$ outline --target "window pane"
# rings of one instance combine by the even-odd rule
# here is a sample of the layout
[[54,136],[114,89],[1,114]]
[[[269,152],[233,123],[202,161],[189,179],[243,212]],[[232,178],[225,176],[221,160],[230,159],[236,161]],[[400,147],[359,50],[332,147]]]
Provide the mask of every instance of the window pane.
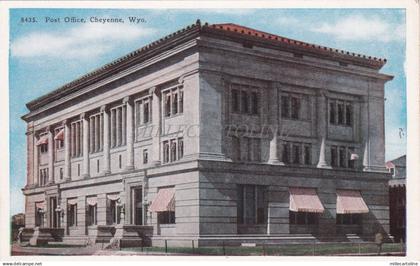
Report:
[[233,112],[239,112],[239,91],[235,89],[233,89],[232,92],[232,108]]
[[336,122],[336,106],[335,102],[330,102],[329,116],[330,118],[330,124],[335,124]]
[[171,154],[170,160],[172,161],[170,162],[175,161],[177,160],[176,155],[176,148],[177,148],[175,140],[171,140],[170,147],[171,151],[170,155]]
[[241,91],[242,103],[241,102],[242,112],[245,113],[249,113],[249,97],[247,92],[245,91]]
[[339,152],[340,163],[340,167],[346,167],[346,149],[344,147],[340,147]]
[[338,124],[340,125],[344,124],[344,104],[341,102],[337,104],[338,112]]
[[178,113],[178,93],[176,92],[174,92],[172,96],[172,115],[174,115]]
[[347,103],[346,106],[346,125],[350,126],[352,125],[353,113],[353,109],[351,103]]
[[287,96],[281,96],[281,116],[284,118],[290,118],[290,114],[289,97]]
[[180,90],[179,93],[179,113],[183,113],[183,101],[184,103],[183,99],[184,101],[183,96],[183,90]]
[[256,114],[260,113],[258,112],[259,108],[259,100],[258,93],[256,92],[252,92],[252,114]]
[[166,117],[169,117],[171,114],[171,98],[169,93],[166,93],[165,96],[165,112],[164,112]]
[[296,97],[292,97],[291,100],[291,112],[292,110],[291,117],[293,119],[299,119],[300,107],[300,99]]
[[304,148],[304,164],[309,165],[311,165],[312,164],[311,159],[311,146],[309,145],[305,145]]
[[233,160],[240,161],[241,157],[240,142],[238,137],[232,137],[232,154],[231,156]]
[[178,159],[184,158],[183,157],[184,150],[183,143],[183,138],[178,138]]
[[288,143],[284,143],[283,146],[282,156],[282,160],[284,163],[288,163],[290,162],[289,153],[289,145]]
[[293,159],[293,163],[296,164],[300,164],[301,150],[301,146],[299,145],[293,145],[292,147]]
[[331,166],[335,167],[338,166],[337,163],[337,148],[336,146],[332,146],[331,149]]

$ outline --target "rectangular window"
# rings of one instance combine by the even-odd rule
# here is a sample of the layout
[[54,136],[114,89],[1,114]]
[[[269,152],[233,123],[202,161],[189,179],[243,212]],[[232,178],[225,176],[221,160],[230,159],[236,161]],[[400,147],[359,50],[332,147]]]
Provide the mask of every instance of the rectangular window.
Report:
[[71,204],[73,205],[68,205],[68,216],[67,214],[68,219],[68,223],[69,227],[77,226],[77,204]]
[[293,164],[300,164],[301,162],[301,146],[297,144],[293,144],[292,146],[292,150]]
[[348,168],[354,169],[355,167],[355,158],[352,158],[352,154],[355,154],[355,151],[353,147],[349,147],[351,148],[348,148],[347,159],[347,164]]
[[169,141],[164,141],[163,144],[163,161],[164,163],[168,163],[169,161],[170,155],[169,151],[170,153]]
[[285,163],[290,163],[290,154],[289,143],[284,143],[283,146],[282,157],[282,161]]
[[338,102],[337,105],[337,109],[338,119],[337,123],[340,125],[343,125],[344,123],[344,103],[342,102]]
[[346,103],[346,125],[348,126],[352,126],[353,115],[353,111],[352,104],[350,103]]
[[80,164],[77,164],[77,175],[80,176]]
[[97,210],[96,205],[88,205],[87,208],[86,213],[87,225],[89,226],[96,225],[97,223]]
[[41,144],[40,147],[40,151],[43,155],[44,154],[48,152],[48,144]]
[[143,223],[143,202],[142,187],[133,187],[135,188],[131,188],[131,193],[132,219],[132,223],[136,225],[142,225]]
[[238,90],[236,89],[232,89],[231,94],[232,92],[232,111],[235,112],[240,112],[240,99],[239,101],[240,94]]
[[[65,130],[62,128],[57,128],[53,131],[55,132],[54,134],[55,138],[54,136],[55,149],[58,150],[62,150],[64,147],[64,141],[63,136],[58,137],[58,134],[63,130]],[[63,134],[63,133],[64,132],[60,133]],[[56,138],[57,136],[57,140]]]
[[242,113],[246,113],[245,114],[249,113],[249,97],[247,92],[245,91],[241,91],[241,108]]
[[111,109],[111,147],[113,148],[125,145],[126,143],[126,107],[127,106],[124,105],[117,107]]
[[241,160],[241,156],[240,139],[238,137],[232,136],[232,144],[231,159],[233,159],[235,161],[239,161]]
[[60,181],[61,180],[63,179],[63,168],[59,168]]
[[166,117],[170,117],[178,114],[183,113],[184,101],[183,88],[182,86],[178,86],[173,88],[168,89],[163,93],[164,97],[164,101],[163,112],[165,116]]
[[340,147],[339,150],[339,163],[340,167],[345,168],[346,166],[346,151],[345,147]]
[[331,160],[331,166],[333,167],[337,167],[338,165],[338,161],[337,146],[332,146],[330,150]]
[[311,157],[311,145],[304,145],[304,164],[306,165],[310,165],[312,164]]
[[39,174],[39,184],[40,186],[44,186],[47,185],[49,176],[49,169],[47,168],[42,168],[44,169],[40,169]]
[[252,106],[251,110],[253,115],[257,115],[259,112],[259,94],[256,92],[252,92],[251,95],[252,101],[251,99]]
[[100,169],[100,164],[99,160],[95,161],[97,162],[97,166],[96,164],[97,168],[96,166],[97,170],[96,168],[98,174]]
[[330,124],[336,124],[336,103],[334,102],[330,102],[329,117]]
[[300,99],[296,97],[291,97],[291,118],[294,119],[299,119],[300,117]]
[[267,221],[267,190],[265,186],[247,185],[238,185],[237,190],[237,220],[238,224],[265,224]]
[[97,114],[90,116],[89,121],[89,147],[90,153],[95,153],[101,151],[102,151],[103,147],[103,117],[102,113],[98,114]]
[[336,219],[336,224],[341,225],[361,225],[362,223],[362,214],[358,214],[356,213],[354,214],[337,214]]
[[118,203],[118,200],[115,200],[107,199],[107,204],[106,215],[107,225],[118,224],[120,223],[120,217],[121,207]]
[[179,160],[183,158],[184,150],[183,138],[178,138],[178,160]]
[[147,164],[148,162],[148,151],[149,150],[145,149],[143,151],[143,164]]
[[173,138],[170,142],[170,161],[172,162],[177,160],[176,155],[177,149],[176,140],[174,139]]
[[281,114],[282,118],[290,118],[290,104],[289,97],[287,96],[281,96]]
[[158,218],[159,224],[175,224],[175,212],[173,211],[166,211],[162,212],[159,212],[158,214]]
[[119,167],[121,170],[122,166],[122,155],[120,154],[118,158],[119,160]]
[[303,212],[299,212],[289,211],[289,222],[290,224],[299,225],[314,225],[318,224],[319,219],[319,215],[317,213]]
[[138,127],[148,123],[152,120],[151,114],[152,110],[151,109],[152,101],[152,97],[148,96],[148,97],[137,100],[136,99],[135,105],[136,127]]

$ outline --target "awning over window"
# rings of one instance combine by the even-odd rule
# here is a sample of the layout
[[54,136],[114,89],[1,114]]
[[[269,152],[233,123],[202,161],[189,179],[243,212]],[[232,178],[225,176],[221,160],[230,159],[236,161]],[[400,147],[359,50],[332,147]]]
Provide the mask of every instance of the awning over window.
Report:
[[87,197],[86,200],[87,205],[91,206],[95,206],[97,203],[97,197]]
[[46,204],[46,202],[44,201],[40,202],[36,202],[35,205],[36,210],[40,209],[45,210]]
[[55,135],[54,140],[63,140],[64,142],[64,128],[62,129]]
[[108,200],[116,201],[120,199],[120,195],[118,194],[108,194],[107,197]]
[[40,138],[36,143],[37,146],[40,145],[49,143],[48,142],[48,135],[44,135],[40,137]]
[[175,210],[175,192],[174,188],[161,188],[163,189],[159,189],[158,193],[151,205],[150,204],[149,210],[153,212],[176,211]]
[[299,188],[295,187],[293,188],[289,188],[290,196],[290,205],[289,210],[296,212],[324,213],[324,208],[317,194],[315,189],[311,188]]
[[342,214],[363,213],[368,213],[369,211],[368,207],[364,201],[359,191],[351,190],[338,190],[336,191],[337,195],[337,214]]
[[68,205],[76,205],[77,204],[77,200],[79,199],[76,198],[72,198],[74,199],[68,199],[67,201]]

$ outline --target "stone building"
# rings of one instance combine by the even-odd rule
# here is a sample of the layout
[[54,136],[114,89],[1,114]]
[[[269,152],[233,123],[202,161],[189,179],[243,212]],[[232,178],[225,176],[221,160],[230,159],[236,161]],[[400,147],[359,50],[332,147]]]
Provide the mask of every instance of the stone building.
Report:
[[384,165],[384,84],[393,77],[379,72],[386,60],[297,41],[234,24],[202,24],[198,22],[152,43],[28,103],[29,113],[22,117],[27,123],[27,184],[23,190],[26,200],[26,227],[36,235],[60,235],[64,241],[91,242],[109,241],[113,238],[135,242],[141,237],[150,239],[153,245],[161,245],[165,239],[176,245],[190,245],[192,239],[199,245],[267,241],[282,241],[362,238],[389,232],[388,184],[389,176]]
[[404,241],[405,243],[406,237],[406,154],[397,158],[386,163],[386,167],[392,175],[392,177],[389,181],[389,197],[390,231],[391,235],[393,236],[395,241]]

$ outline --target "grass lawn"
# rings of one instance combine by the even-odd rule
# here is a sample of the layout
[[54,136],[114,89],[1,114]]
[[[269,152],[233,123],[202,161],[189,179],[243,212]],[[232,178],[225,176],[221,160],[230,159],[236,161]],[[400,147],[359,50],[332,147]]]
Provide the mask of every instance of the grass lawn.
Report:
[[[171,253],[191,254],[200,255],[262,255],[287,256],[292,256],[315,255],[319,256],[341,254],[358,254],[375,253],[377,252],[377,248],[376,244],[370,243],[361,243],[360,245],[356,243],[327,243],[325,244],[316,244],[315,246],[311,244],[272,245],[263,247],[264,246],[250,247],[226,247],[224,248],[220,246],[216,247],[200,247],[192,249],[191,247],[168,247],[166,252]],[[401,252],[401,244],[397,243],[385,243],[382,248],[382,255],[391,252]],[[142,250],[145,252],[161,252],[165,253],[165,247],[146,247]],[[125,248],[122,250],[141,252],[141,248]]]

